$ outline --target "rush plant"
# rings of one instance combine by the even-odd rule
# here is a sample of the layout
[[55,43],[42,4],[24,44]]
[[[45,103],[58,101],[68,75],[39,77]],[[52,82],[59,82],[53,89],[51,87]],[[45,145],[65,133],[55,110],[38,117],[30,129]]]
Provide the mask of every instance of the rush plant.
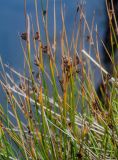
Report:
[[[71,42],[69,43],[66,29],[63,5],[61,4],[60,12],[61,14],[62,26],[60,44],[58,44],[56,34],[57,36],[56,9],[55,0],[54,1],[54,24],[53,42],[50,41],[48,26],[48,2],[45,10],[43,6],[43,1],[41,1],[42,9],[42,24],[39,23],[38,18],[38,10],[37,1],[34,0],[36,13],[36,24],[37,28],[35,31],[31,17],[27,14],[26,7],[26,0],[25,3],[26,31],[21,34],[21,45],[23,49],[24,57],[24,73],[19,73],[13,68],[3,63],[0,58],[1,66],[3,71],[0,74],[0,83],[6,96],[6,106],[0,105],[0,159],[25,160],[79,160],[77,159],[93,160],[104,159],[109,160],[118,159],[118,90],[117,71],[115,63],[113,63],[114,75],[111,76],[102,66],[99,56],[98,41],[99,36],[97,29],[94,29],[94,19],[92,22],[92,26],[90,27],[87,22],[83,5],[78,5],[76,9],[76,14],[74,20],[74,26],[72,31]],[[104,100],[98,98],[94,85],[94,71],[91,65],[92,64],[99,69],[103,79],[105,90],[102,90],[102,96]],[[45,33],[46,44],[44,44],[41,31],[41,24],[43,26]],[[96,55],[96,60],[91,57],[91,51]],[[83,47],[87,44],[88,46],[88,50]],[[95,40],[93,37],[93,32],[96,36]],[[60,58],[57,60],[57,54],[59,54]],[[32,42],[34,48],[31,50]],[[58,53],[58,49],[60,46],[60,53]]]

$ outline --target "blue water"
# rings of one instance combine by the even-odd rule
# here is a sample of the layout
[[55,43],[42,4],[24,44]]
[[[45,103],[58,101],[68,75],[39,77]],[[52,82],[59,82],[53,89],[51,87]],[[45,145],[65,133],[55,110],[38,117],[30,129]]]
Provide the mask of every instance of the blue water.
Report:
[[[18,71],[21,72],[23,67],[23,54],[20,42],[19,32],[20,33],[25,31],[24,6],[24,1],[22,0],[17,1],[15,0],[0,0],[0,55],[2,58],[4,63],[7,63]],[[95,24],[97,24],[100,35],[103,38],[105,20],[104,11],[104,0],[86,0],[85,8],[85,12],[89,25],[91,25],[93,16],[94,12],[95,14]],[[75,0],[61,0],[63,1],[63,5],[65,8],[65,21],[67,29],[67,33],[68,37],[70,37],[72,32],[73,22],[74,16],[76,12],[77,4],[77,3],[81,1]],[[60,0],[56,0],[56,4],[57,32],[57,38],[59,42],[60,40],[61,25],[60,8]],[[53,38],[53,9],[53,0],[49,0],[49,27],[50,39],[52,42]],[[32,15],[32,19],[35,24],[35,14],[34,1],[27,1],[27,8],[28,14]],[[40,0],[38,0],[39,2],[38,7],[40,12],[41,8],[40,4]],[[39,13],[39,21],[41,21],[41,18]],[[45,7],[45,0],[43,0],[44,4],[44,9]],[[1,101],[2,100],[1,95],[0,100]],[[44,36],[44,34],[41,35]]]

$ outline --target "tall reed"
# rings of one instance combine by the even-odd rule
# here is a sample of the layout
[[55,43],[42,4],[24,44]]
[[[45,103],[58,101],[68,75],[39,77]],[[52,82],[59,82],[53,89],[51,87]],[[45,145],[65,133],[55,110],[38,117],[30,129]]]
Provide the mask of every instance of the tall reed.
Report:
[[[48,2],[45,10],[42,1],[42,22],[46,37],[46,46],[41,37],[41,33],[39,21],[37,0],[35,0],[36,22],[37,30],[35,31],[31,17],[27,14],[26,7],[26,0],[25,3],[26,31],[21,36],[21,43],[23,50],[25,60],[24,71],[22,74],[17,72],[17,71],[8,65],[4,64],[0,58],[0,60],[3,71],[1,74],[0,83],[6,95],[6,99],[8,107],[0,106],[0,159],[10,159],[14,160],[18,159],[49,160],[59,160],[63,159],[68,160],[87,159],[85,160],[98,159],[118,159],[118,102],[117,98],[118,92],[117,86],[118,88],[117,74],[108,77],[109,73],[103,68],[99,57],[98,40],[99,36],[98,35],[97,29],[94,31],[94,19],[91,27],[88,25],[84,11],[84,7],[81,4],[77,6],[72,33],[71,42],[69,43],[65,21],[63,5],[61,4],[60,13],[61,11],[62,27],[60,43],[61,51],[60,57],[61,63],[59,64],[57,57],[58,52],[57,50],[58,44],[57,39],[56,6],[54,1],[54,33],[53,42],[50,41],[48,26],[48,6]],[[94,66],[98,67],[104,79],[104,83],[107,88],[108,94],[103,91],[103,97],[106,103],[104,103],[99,99],[95,90],[93,68],[91,68],[91,63],[94,63]],[[34,59],[31,58],[31,43],[33,43],[34,51]],[[96,56],[96,61],[91,56],[91,50]],[[84,50],[85,42],[88,46],[88,50]],[[96,32],[96,39],[93,38],[93,31]],[[48,58],[46,65],[44,58]],[[23,45],[22,41],[25,41],[25,46]],[[17,79],[19,83],[18,83],[13,79]],[[32,30],[33,35],[30,34]],[[114,64],[114,70],[116,67]],[[86,36],[86,31],[88,35]]]

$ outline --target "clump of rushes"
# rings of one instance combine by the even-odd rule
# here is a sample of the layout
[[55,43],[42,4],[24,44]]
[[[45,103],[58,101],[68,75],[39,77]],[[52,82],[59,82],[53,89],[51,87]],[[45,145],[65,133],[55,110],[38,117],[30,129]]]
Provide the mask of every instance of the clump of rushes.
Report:
[[[82,5],[77,6],[74,21],[72,36],[70,45],[68,42],[62,4],[61,7],[62,27],[61,38],[61,45],[60,64],[56,58],[58,44],[56,40],[57,39],[56,22],[56,11],[55,0],[54,1],[54,40],[52,45],[50,41],[48,29],[48,2],[46,10],[44,9],[42,0],[42,17],[46,38],[46,46],[41,38],[40,25],[38,19],[37,1],[35,0],[37,30],[35,32],[29,16],[27,15],[25,9],[26,25],[26,31],[21,34],[21,44],[24,39],[26,45],[23,49],[25,60],[25,67],[23,75],[19,73],[11,67],[5,64],[3,64],[1,58],[0,60],[3,71],[0,76],[0,83],[7,98],[7,107],[0,105],[0,159],[10,159],[15,160],[19,159],[46,160],[74,160],[83,159],[87,160],[110,159],[118,159],[118,91],[117,72],[108,79],[108,72],[101,66],[98,47],[98,34],[96,29],[96,40],[93,39],[94,27],[94,20],[92,21],[92,25],[90,28],[85,17],[84,10]],[[93,62],[96,67],[98,67],[104,77],[104,83],[107,88],[108,94],[103,93],[104,101],[107,103],[103,103],[98,97],[95,90],[93,80],[93,69],[91,69],[90,62]],[[32,63],[31,54],[31,40],[34,45],[34,60]],[[97,56],[95,61],[90,55],[91,50]],[[88,46],[88,50],[84,50],[85,42]],[[44,58],[46,55],[48,60],[45,65]],[[33,35],[30,34],[30,28],[32,28]],[[14,79],[18,79],[19,83],[16,83]],[[60,65],[60,66],[61,73],[57,66]],[[47,73],[46,67],[50,69]],[[115,64],[112,68],[116,69]]]

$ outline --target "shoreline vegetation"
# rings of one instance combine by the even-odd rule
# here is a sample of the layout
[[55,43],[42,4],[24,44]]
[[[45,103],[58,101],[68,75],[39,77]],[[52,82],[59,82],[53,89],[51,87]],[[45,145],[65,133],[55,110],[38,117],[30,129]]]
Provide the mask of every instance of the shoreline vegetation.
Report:
[[[64,8],[62,4],[60,9],[62,25],[60,44],[60,63],[58,62],[57,55],[57,51],[58,45],[57,41],[56,10],[55,0],[54,1],[54,12],[53,16],[54,22],[53,24],[54,32],[53,42],[50,42],[48,27],[48,5],[49,1],[47,1],[46,9],[44,10],[43,1],[41,0],[42,11],[42,22],[46,37],[46,46],[41,38],[40,26],[39,22],[37,0],[34,0],[36,13],[36,24],[37,28],[35,32],[31,18],[27,13],[26,6],[26,0],[24,0],[24,11],[26,22],[26,31],[21,34],[21,46],[23,50],[24,58],[24,69],[23,73],[19,73],[13,68],[3,62],[1,58],[0,59],[2,70],[0,74],[0,83],[6,96],[6,106],[0,105],[0,159],[21,160],[92,160],[118,160],[118,78],[117,66],[114,61],[114,52],[111,58],[112,63],[113,73],[111,76],[102,65],[99,52],[99,43],[101,43],[106,50],[104,43],[100,38],[97,30],[94,26],[94,19],[92,22],[92,26],[90,28],[87,22],[84,10],[84,6],[82,4],[78,4],[74,21],[71,39],[69,44],[65,25]],[[99,69],[105,89],[101,88],[102,100],[98,97],[94,84],[94,71],[90,64],[92,63]],[[114,43],[118,46],[117,40],[112,23],[110,23],[111,31],[111,39],[115,39]],[[93,51],[96,59],[90,56]],[[84,47],[86,42],[88,46],[88,51]],[[96,34],[96,38],[93,38],[93,33]],[[44,58],[47,58],[46,65]],[[107,11],[111,14],[111,9]],[[33,50],[31,47],[31,42],[33,45]],[[113,14],[113,18],[115,18],[114,12]],[[46,68],[50,71],[48,73]],[[87,32],[86,39],[85,36]],[[32,55],[34,56],[32,60]]]

